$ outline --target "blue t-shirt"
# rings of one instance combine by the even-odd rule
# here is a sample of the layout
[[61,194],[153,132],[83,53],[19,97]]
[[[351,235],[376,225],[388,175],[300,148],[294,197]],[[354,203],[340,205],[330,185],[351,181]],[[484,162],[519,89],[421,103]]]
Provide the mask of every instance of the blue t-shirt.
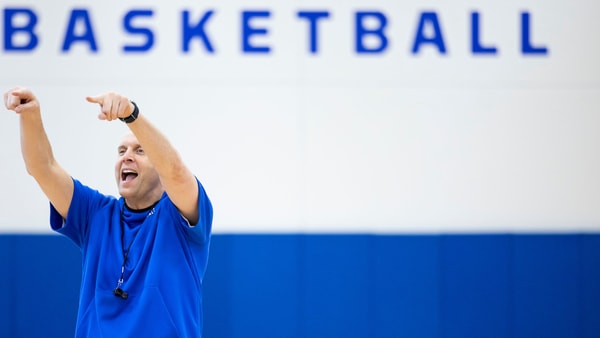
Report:
[[[158,203],[146,210],[134,211],[127,208],[123,199],[105,195],[82,184],[74,179],[74,192],[66,220],[51,206],[51,228],[68,237],[82,250],[82,277],[76,337],[200,337],[202,330],[202,280],[207,266],[212,220],[212,205],[202,186],[198,180],[199,194],[198,200],[199,222],[192,227],[179,212],[165,192]],[[128,299],[117,298],[113,293],[121,274],[124,251],[130,247],[124,270],[122,289],[128,293]]]

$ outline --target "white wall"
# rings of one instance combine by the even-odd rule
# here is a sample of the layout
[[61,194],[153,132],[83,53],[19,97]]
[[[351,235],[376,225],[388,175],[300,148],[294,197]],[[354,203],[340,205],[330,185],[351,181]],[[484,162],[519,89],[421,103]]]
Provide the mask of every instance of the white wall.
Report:
[[[0,87],[3,92],[16,84],[32,87],[40,99],[46,126],[58,160],[74,176],[105,193],[116,194],[113,170],[117,143],[126,130],[120,122],[107,123],[95,119],[98,108],[85,102],[85,96],[114,89],[136,100],[142,111],[168,135],[205,186],[215,206],[215,232],[364,232],[387,233],[437,232],[491,232],[599,231],[600,225],[600,23],[596,17],[600,4],[593,0],[555,1],[399,1],[367,0],[339,1],[173,1],[161,3],[140,0],[92,2],[62,0],[51,2],[24,1],[0,8],[29,8],[39,16],[35,31],[40,43],[33,50],[21,53],[0,48]],[[0,114],[1,159],[0,232],[48,232],[48,202],[25,170],[20,157],[18,115]],[[354,47],[356,11],[379,11],[388,18],[386,51],[376,55],[357,54]],[[88,10],[98,48],[95,53],[84,43],[74,44],[68,52],[61,51],[70,15],[75,8]],[[210,9],[215,12],[205,26],[216,53],[210,54],[197,39],[188,54],[181,49],[181,12],[189,9],[195,22]],[[430,45],[415,55],[411,51],[421,12],[436,12],[448,53],[444,55]],[[123,15],[133,9],[153,9],[153,16],[136,20],[135,25],[153,30],[155,46],[146,53],[123,53],[122,45],[143,43],[143,37],[128,34],[122,27]],[[241,15],[250,10],[270,11],[270,17],[252,20],[253,26],[266,28],[269,34],[251,39],[254,45],[269,45],[272,53],[257,55],[241,52]],[[308,23],[295,15],[300,10],[327,10],[331,17],[318,23],[319,53],[308,52]],[[471,53],[471,16],[474,10],[480,14],[481,43],[498,48],[498,54],[490,57]],[[530,13],[531,44],[549,49],[548,55],[524,55],[521,50],[521,12]],[[21,34],[15,42],[26,43],[28,36]],[[371,47],[380,42],[371,36]]]

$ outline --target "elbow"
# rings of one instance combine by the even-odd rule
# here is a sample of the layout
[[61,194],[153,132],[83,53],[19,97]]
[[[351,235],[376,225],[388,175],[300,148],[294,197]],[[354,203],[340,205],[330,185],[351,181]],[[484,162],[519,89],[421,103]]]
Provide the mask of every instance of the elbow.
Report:
[[25,161],[25,165],[27,173],[31,176],[35,178],[41,177],[47,175],[53,171],[53,167],[54,163],[53,161]]
[[26,163],[26,171],[29,175],[33,177],[37,177],[40,173],[40,171],[39,167],[29,163]]

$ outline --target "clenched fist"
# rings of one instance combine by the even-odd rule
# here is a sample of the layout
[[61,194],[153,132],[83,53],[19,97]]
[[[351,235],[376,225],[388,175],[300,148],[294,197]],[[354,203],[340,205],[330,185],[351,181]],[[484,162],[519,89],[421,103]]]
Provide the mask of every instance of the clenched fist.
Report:
[[39,112],[40,107],[39,102],[31,90],[23,87],[16,87],[11,89],[4,93],[4,101],[6,108],[20,114],[25,113],[32,111]]

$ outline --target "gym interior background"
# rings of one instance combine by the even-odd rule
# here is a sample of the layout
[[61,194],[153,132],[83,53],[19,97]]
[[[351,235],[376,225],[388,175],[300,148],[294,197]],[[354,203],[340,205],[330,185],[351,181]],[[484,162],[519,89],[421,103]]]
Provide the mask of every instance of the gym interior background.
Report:
[[[204,285],[204,337],[598,337],[600,329],[600,22],[596,17],[600,4],[591,0],[529,0],[512,3],[497,1],[272,1],[201,1],[60,1],[3,3],[1,20],[0,83],[3,92],[17,84],[33,88],[42,104],[43,118],[57,159],[73,176],[107,194],[117,194],[112,171],[117,144],[127,127],[96,120],[96,109],[84,97],[111,90],[129,95],[173,142],[206,189],[214,205],[214,235]],[[18,117],[12,112],[0,114],[2,193],[0,197],[0,337],[68,337],[74,334],[81,271],[80,252],[69,240],[50,232],[48,201],[26,172],[20,155]]]

